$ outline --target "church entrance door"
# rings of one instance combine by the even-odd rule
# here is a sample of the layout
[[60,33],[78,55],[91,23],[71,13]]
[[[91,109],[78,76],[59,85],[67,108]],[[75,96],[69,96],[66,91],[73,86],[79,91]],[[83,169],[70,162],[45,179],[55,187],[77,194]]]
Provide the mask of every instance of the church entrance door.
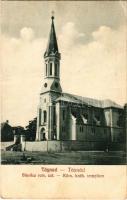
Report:
[[46,137],[45,128],[42,128],[41,131],[41,135],[40,133],[41,139],[40,137],[41,141],[45,141],[46,139]]

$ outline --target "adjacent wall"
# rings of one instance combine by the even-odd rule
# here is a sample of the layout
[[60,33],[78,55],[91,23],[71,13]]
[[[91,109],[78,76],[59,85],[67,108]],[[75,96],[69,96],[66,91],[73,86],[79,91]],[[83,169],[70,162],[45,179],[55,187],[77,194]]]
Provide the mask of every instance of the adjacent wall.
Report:
[[7,142],[1,142],[1,150],[6,150],[6,147],[10,146],[14,144],[14,141],[11,141]]
[[118,143],[114,142],[110,144],[107,145],[105,142],[99,142],[101,141],[95,142],[91,141],[87,142],[83,141],[40,141],[36,142],[25,142],[23,146],[25,147],[24,150],[29,151],[34,151],[51,152],[56,152],[73,151],[105,151],[107,148],[108,145],[108,149],[113,151],[114,150],[124,150],[125,146],[123,143]]

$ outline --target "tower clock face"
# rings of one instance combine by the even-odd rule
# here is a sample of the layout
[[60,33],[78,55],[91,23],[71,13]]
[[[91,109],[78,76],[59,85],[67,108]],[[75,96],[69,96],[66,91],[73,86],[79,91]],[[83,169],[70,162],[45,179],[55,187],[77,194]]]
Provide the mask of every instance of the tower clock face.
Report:
[[47,83],[44,83],[44,87],[47,87]]

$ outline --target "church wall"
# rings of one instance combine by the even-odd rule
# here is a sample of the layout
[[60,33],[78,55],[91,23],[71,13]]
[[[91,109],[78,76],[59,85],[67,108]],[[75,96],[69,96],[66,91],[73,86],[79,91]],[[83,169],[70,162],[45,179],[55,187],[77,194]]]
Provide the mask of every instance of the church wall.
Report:
[[[57,135],[59,135],[59,139],[64,140],[71,140],[75,139],[74,132],[76,131],[75,128],[75,123],[73,119],[72,118],[72,117],[69,104],[66,102],[57,102],[56,106],[57,114],[56,113],[57,121]],[[59,133],[58,131],[59,129]]]
[[[112,127],[122,127],[122,124],[119,122],[121,114],[123,117],[123,112],[122,111],[124,110],[118,109],[114,108],[116,109],[111,109],[112,119]],[[122,120],[121,120],[122,122],[124,121]]]
[[60,132],[61,128],[60,130],[61,124],[60,115],[61,109],[60,108],[60,104],[59,101],[56,105],[56,128],[57,140],[60,140]]
[[87,140],[90,141],[107,141],[108,138],[109,128],[105,127],[99,126],[88,125],[87,131],[88,129],[87,134]]
[[106,110],[105,108],[104,114],[105,112],[106,124],[110,124],[109,125],[111,128],[111,141],[122,141],[123,136],[124,132],[123,134],[123,129],[122,129],[124,125],[123,122],[124,121],[123,118],[124,117],[123,113],[123,109],[115,108],[107,108]]
[[70,112],[69,121],[69,134],[68,132],[69,136],[69,140],[76,140],[77,139],[76,134],[76,120],[71,114]]
[[115,142],[123,142],[124,140],[124,133],[125,135],[124,130],[123,128],[119,128],[113,127],[115,128],[111,128],[112,136],[113,134],[112,141]]
[[37,127],[36,136],[36,140],[39,140],[39,133],[40,119],[40,106],[38,106],[37,109]]
[[50,105],[52,106],[49,106],[49,123],[48,121],[49,126],[48,131],[49,135],[48,139],[51,140],[56,139],[56,107],[54,105]]
[[55,92],[50,92],[50,102],[53,103],[54,103],[54,101],[62,94]]
[[[87,106],[82,106],[78,104],[77,105],[71,104],[64,102],[60,102],[55,105],[51,108],[45,103],[47,102],[43,102],[43,104],[41,104],[41,108],[42,112],[45,108],[45,110],[49,109],[50,110],[46,113],[49,115],[48,123],[49,121],[50,126],[47,127],[47,131],[53,132],[50,135],[55,132],[53,127],[51,131],[51,126],[54,127],[53,124],[53,108],[55,106],[56,107],[56,119],[57,139],[64,140],[72,140],[97,141],[101,141],[105,140],[110,137],[110,134],[112,134],[113,140],[111,141],[115,141],[120,140],[120,137],[122,137],[122,129],[118,129],[110,128],[103,125],[113,125],[119,127],[117,123],[119,119],[119,112],[116,110],[112,112],[111,113],[112,109],[107,109],[103,112],[103,108],[98,108]],[[76,136],[74,136],[75,124],[71,117],[71,112],[73,111],[77,112],[81,115],[85,113],[89,114],[88,115],[88,123],[86,124],[81,123],[76,125]],[[46,95],[41,100],[41,101],[45,101],[44,99],[45,97],[47,101],[51,102],[51,96],[50,99],[48,94]],[[94,118],[98,117],[100,122],[100,126],[97,126],[95,121]],[[47,139],[52,139],[52,137],[48,136]],[[65,116],[63,120],[63,111]],[[42,120],[44,119],[41,119],[41,126],[42,124]],[[56,106],[58,104],[60,106]],[[110,120],[113,119],[113,121]]]
[[81,151],[79,150],[88,151],[97,151],[95,150],[104,151],[105,150],[107,145],[106,144],[106,143],[101,141],[101,142],[86,141],[72,141],[70,147],[72,151]]
[[77,140],[92,141],[105,141],[109,140],[110,136],[110,128],[108,127],[97,126],[89,125],[77,125]]
[[[60,123],[60,135],[61,135],[60,139],[63,140],[77,140],[82,141],[80,140],[87,141],[110,141],[111,134],[111,130],[114,136],[114,140],[112,141],[120,141],[120,136],[122,139],[123,135],[123,129],[117,128],[112,128],[112,130],[109,126],[105,126],[105,112],[102,111],[104,110],[100,108],[88,107],[80,107],[79,105],[75,106],[71,104],[71,106],[69,103],[61,102],[60,105],[60,113],[59,117]],[[85,124],[82,122],[78,124],[76,124],[76,137],[73,137],[75,126],[74,120],[72,120],[71,112],[73,111],[77,112],[81,115],[84,113],[88,113],[88,122],[89,123]],[[99,117],[100,123],[100,125],[96,125],[94,119],[95,115],[97,117]],[[64,109],[65,111],[66,119],[63,120],[63,118],[62,113]],[[118,120],[118,114],[117,112],[113,115],[117,116],[114,118]],[[108,109],[108,112],[106,112],[107,116],[109,117],[107,113],[110,113]]]
[[95,118],[97,118],[96,120],[98,119],[100,121],[100,125],[104,125],[103,126],[105,125],[105,120],[104,113],[102,108],[98,108],[90,106],[78,104],[71,104],[70,102],[70,106],[68,103],[69,106],[68,107],[72,110],[70,111],[78,114],[82,116],[82,115],[86,115],[88,116],[88,120],[87,123],[90,124],[94,124],[95,122]]
[[[111,117],[111,111],[107,109],[105,112],[102,108],[91,107],[81,106],[78,104],[76,105],[72,104],[68,105],[64,104],[63,108],[65,109],[65,107],[67,108],[66,111],[66,118],[65,125],[63,121],[61,121],[62,126],[63,125],[66,126],[66,132],[62,133],[62,138],[60,139],[66,140],[71,139],[69,140],[73,140],[72,136],[74,129],[74,122],[71,118],[70,115],[71,117],[70,113],[74,111],[81,115],[84,113],[87,113],[88,115],[88,123],[84,124],[81,120],[81,122],[76,124],[76,135],[75,139],[81,141],[81,140],[88,141],[110,141],[112,134],[114,139],[112,141],[116,142],[117,141],[122,141],[123,135],[123,129],[120,128],[117,123],[119,119],[119,116],[120,112],[117,112],[120,110],[115,109],[115,112],[112,113],[114,115],[112,116]],[[117,127],[113,127],[111,129],[108,125],[112,126],[110,125],[112,124]],[[111,120],[113,117],[113,122],[111,122]],[[96,119],[98,119],[97,123],[96,120]],[[99,125],[97,124],[99,121]],[[62,118],[62,116],[59,117]]]
[[60,139],[63,140],[69,140],[70,136],[70,129],[69,124],[70,126],[69,121],[70,121],[69,118],[69,112],[70,114],[69,109],[66,103],[62,102],[60,102],[60,108],[59,106],[60,110],[59,116],[60,118]]
[[[109,137],[110,133],[110,128],[108,127],[103,126],[104,124],[104,116],[103,109],[99,108],[90,107],[82,105],[82,106],[78,104],[69,103],[61,102],[61,112],[60,116],[61,122],[61,127],[60,132],[62,141],[63,140],[74,140],[73,133],[75,128],[75,124],[73,119],[72,121],[72,115],[70,114],[74,112],[81,115],[86,114],[88,114],[88,123],[86,124],[85,125],[82,120],[80,123],[76,123],[76,135],[75,139],[77,140],[94,141],[102,141]],[[99,118],[100,122],[100,126],[94,125],[94,118],[95,116]],[[65,110],[66,114],[66,120],[63,121],[62,118],[62,111]],[[62,126],[67,128],[64,130],[66,131],[62,131]]]
[[81,140],[86,141],[87,133],[88,129],[86,125],[81,125],[83,124],[79,125],[81,124],[77,125],[76,126],[76,138],[77,140]]
[[[37,136],[36,138],[37,140],[41,140],[42,136],[41,138],[41,129],[44,128],[45,130],[46,135],[46,139],[51,139],[49,140],[53,139],[54,135],[55,133],[56,135],[56,127],[54,123],[54,106],[55,108],[54,102],[56,98],[59,98],[57,97],[61,94],[54,92],[49,92],[47,93],[41,94],[40,97],[40,102],[38,110],[37,125]],[[42,112],[46,111],[47,113],[47,120],[48,121],[44,122],[44,113]]]
[[122,121],[123,123],[123,118],[124,114],[123,113],[123,109],[115,108],[105,108],[104,111],[105,118],[105,122],[107,126],[116,127],[123,127]]
[[67,135],[66,139],[71,140],[76,140],[76,119],[72,116],[71,112],[71,108],[67,103],[66,111],[65,109],[66,113],[65,115],[66,121],[66,125],[65,123],[67,134]]
[[99,125],[97,124],[104,126],[105,124],[104,116],[103,109],[101,108],[95,107],[91,107],[89,108],[90,120],[87,122],[90,124]]
[[[48,123],[47,123],[49,119],[49,113],[48,115],[49,110],[48,108],[48,104],[50,100],[49,96],[46,92],[46,94],[40,95],[40,102],[38,108],[37,115],[38,113],[37,120],[37,131],[36,140],[41,140],[41,134],[40,136],[41,132],[42,127],[43,128],[45,129],[46,137],[47,139],[48,137]],[[45,124],[44,119],[44,113],[42,112],[46,111],[47,113],[47,121]]]
[[111,115],[110,108],[106,109],[104,109],[105,123],[106,126],[111,126]]

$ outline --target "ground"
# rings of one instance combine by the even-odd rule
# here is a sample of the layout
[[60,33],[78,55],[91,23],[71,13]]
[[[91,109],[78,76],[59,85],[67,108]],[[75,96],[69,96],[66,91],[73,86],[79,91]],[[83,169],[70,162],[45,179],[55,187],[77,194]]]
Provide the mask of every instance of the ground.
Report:
[[6,151],[2,151],[1,154],[1,163],[4,164],[45,164],[43,165],[50,164],[55,164],[60,165],[58,164],[65,165],[105,165],[126,164],[126,156],[125,152],[121,151],[109,152],[104,152],[100,151],[96,152],[89,151],[73,152],[75,151],[67,152],[56,152],[58,153],[50,152],[22,152]]

